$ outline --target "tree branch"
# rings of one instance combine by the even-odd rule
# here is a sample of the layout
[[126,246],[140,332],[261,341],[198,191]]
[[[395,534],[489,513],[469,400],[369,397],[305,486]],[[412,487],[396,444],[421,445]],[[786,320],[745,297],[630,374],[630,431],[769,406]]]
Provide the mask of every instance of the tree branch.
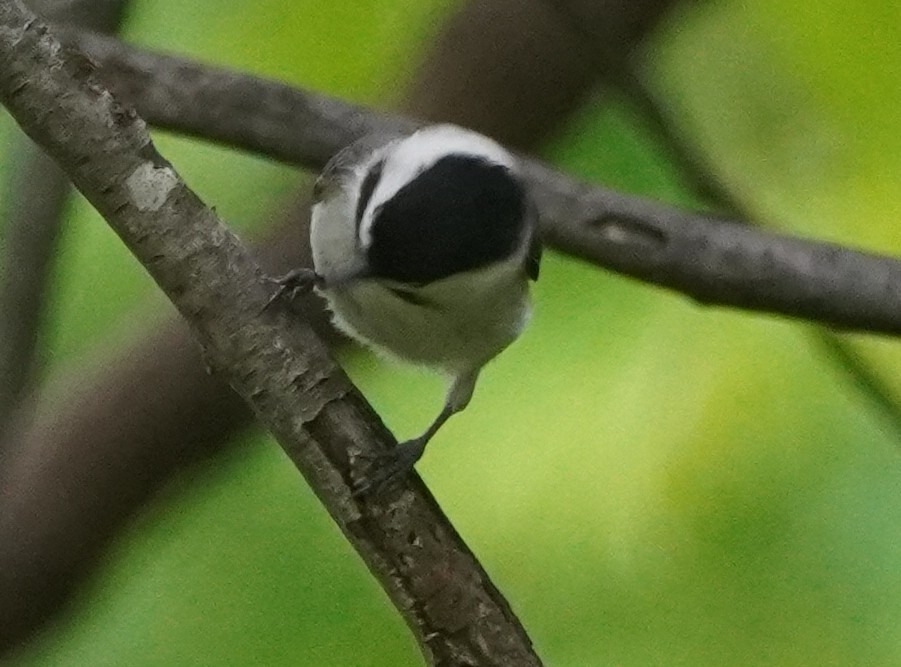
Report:
[[0,99],[26,132],[53,156],[83,194],[97,208],[189,322],[211,368],[223,375],[285,449],[401,612],[429,660],[435,664],[539,665],[523,628],[418,479],[413,476],[402,489],[380,501],[356,502],[349,494],[354,459],[375,454],[395,442],[331,358],[307,324],[262,310],[268,296],[259,268],[230,231],[200,201],[156,151],[141,120],[131,108],[122,105],[94,78],[92,64],[81,55],[64,50],[48,31],[18,0],[0,3]]
[[[682,293],[703,304],[727,306],[802,318],[841,329],[901,335],[901,261],[834,245],[780,235],[732,221],[675,209],[643,198],[580,182],[531,160],[524,167],[541,214],[543,234],[548,243],[563,251],[598,265]],[[373,112],[334,99],[271,81],[137,49],[94,35],[69,32],[66,37],[100,61],[104,79],[153,123],[177,132],[222,142],[307,168],[320,168],[333,153],[359,136],[376,131],[406,131],[418,124],[404,117]]]

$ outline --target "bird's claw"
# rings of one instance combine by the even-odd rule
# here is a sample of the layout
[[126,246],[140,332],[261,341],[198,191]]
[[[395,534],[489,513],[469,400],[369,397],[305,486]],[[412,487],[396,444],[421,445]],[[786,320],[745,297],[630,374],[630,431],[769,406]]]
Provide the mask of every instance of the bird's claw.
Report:
[[370,495],[381,495],[413,469],[415,464],[421,457],[424,451],[426,443],[420,439],[414,439],[399,444],[394,448],[388,451],[375,454],[359,454],[358,458],[368,461],[366,468],[352,486],[352,494],[355,498]]
[[323,277],[317,273],[313,269],[305,268],[300,268],[293,270],[278,278],[266,277],[267,281],[275,284],[277,288],[264,305],[263,310],[267,309],[277,300],[287,293],[293,298],[298,294],[308,293],[315,287],[320,287],[323,283]]

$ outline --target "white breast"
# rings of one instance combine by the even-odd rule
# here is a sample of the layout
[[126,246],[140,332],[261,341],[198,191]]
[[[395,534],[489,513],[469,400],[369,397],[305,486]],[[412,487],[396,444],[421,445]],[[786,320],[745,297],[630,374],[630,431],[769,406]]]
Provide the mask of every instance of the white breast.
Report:
[[332,309],[336,325],[349,334],[385,354],[437,369],[453,375],[481,367],[516,339],[527,323],[530,311],[526,279],[521,268],[509,262],[490,266],[469,274],[453,276],[413,290],[393,286],[389,283],[372,280],[323,291]]

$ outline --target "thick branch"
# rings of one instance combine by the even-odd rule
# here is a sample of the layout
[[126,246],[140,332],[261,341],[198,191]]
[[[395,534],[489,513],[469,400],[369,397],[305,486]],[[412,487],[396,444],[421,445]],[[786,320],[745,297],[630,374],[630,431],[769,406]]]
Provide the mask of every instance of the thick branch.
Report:
[[[901,335],[901,261],[833,245],[779,235],[736,222],[679,210],[642,198],[579,182],[531,160],[525,167],[541,213],[545,240],[563,251],[609,269],[686,294],[701,303],[742,308],[802,318],[843,329]],[[375,113],[340,101],[270,81],[128,47],[115,41],[81,33],[67,35],[102,63],[104,79],[142,112],[149,121],[168,129],[233,145],[308,168],[320,168],[333,153],[360,135],[374,131],[395,131],[415,128],[416,122],[402,117]]]
[[234,236],[179,178],[152,145],[142,120],[128,107],[122,106],[95,80],[90,62],[64,49],[18,0],[0,3],[0,98],[26,132],[53,155],[85,197],[98,209],[185,317],[202,346],[210,367],[223,375],[285,449],[406,619],[427,657],[436,664],[539,665],[519,622],[417,478],[383,501],[358,503],[349,494],[352,464],[356,457],[374,454],[395,443],[307,325],[273,313],[260,314],[268,296],[259,268]]
[[679,211],[651,201],[577,183],[535,162],[528,167],[534,182],[542,184],[537,190],[542,213],[551,221],[544,229],[548,241],[565,252],[619,272],[684,293],[699,302],[780,314],[826,324],[842,329],[901,335],[901,260],[861,252],[835,245],[780,235],[734,221]]

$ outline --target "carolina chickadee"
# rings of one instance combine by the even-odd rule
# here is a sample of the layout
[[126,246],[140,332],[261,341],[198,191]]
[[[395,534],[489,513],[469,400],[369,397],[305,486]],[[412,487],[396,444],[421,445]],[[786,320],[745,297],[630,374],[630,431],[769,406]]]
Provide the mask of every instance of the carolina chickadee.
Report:
[[424,128],[406,137],[367,137],[345,148],[330,160],[315,183],[311,227],[311,243],[315,273],[300,268],[279,280],[281,293],[314,284],[328,302],[338,328],[376,351],[445,373],[453,379],[442,411],[421,436],[402,443],[372,467],[356,487],[357,494],[377,489],[414,467],[429,441],[449,417],[468,406],[480,369],[520,335],[530,314],[528,280],[539,277],[540,247],[536,234],[536,214],[519,175],[515,158],[491,139],[456,126],[442,125]]

